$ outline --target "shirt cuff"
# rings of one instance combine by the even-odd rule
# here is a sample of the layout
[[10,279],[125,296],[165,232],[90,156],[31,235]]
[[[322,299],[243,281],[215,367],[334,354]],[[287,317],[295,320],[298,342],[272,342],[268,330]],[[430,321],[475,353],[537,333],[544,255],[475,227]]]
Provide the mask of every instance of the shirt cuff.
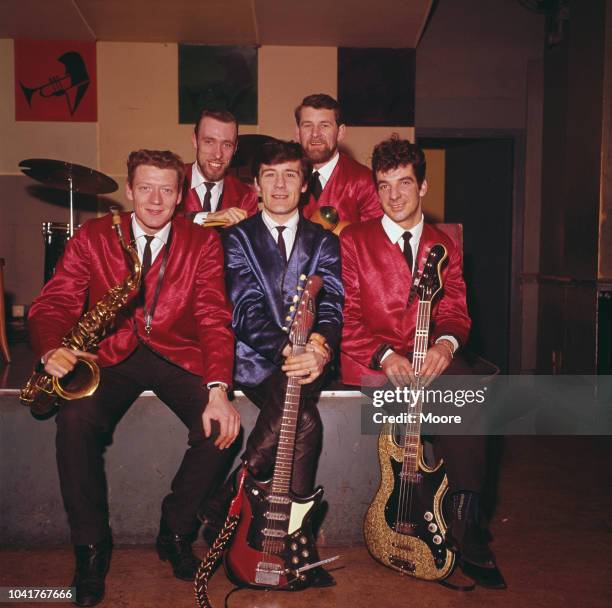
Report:
[[457,340],[454,336],[450,335],[443,335],[436,339],[436,344],[442,340],[445,340],[449,342],[453,345],[453,354],[456,352],[459,347],[459,344]]
[[384,353],[380,358],[380,364],[382,364],[386,358],[390,355],[394,353],[393,349],[389,348]]
[[204,223],[209,213],[210,212],[199,212],[194,216],[193,221],[195,223],[201,225]]

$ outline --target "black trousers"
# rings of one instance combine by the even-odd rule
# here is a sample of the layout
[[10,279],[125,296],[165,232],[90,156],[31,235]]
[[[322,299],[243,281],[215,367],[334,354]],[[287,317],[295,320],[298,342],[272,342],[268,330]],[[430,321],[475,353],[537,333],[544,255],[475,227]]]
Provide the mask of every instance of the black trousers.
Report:
[[[271,475],[275,461],[281,425],[286,390],[288,378],[279,368],[261,383],[255,387],[239,386],[245,395],[256,405],[260,411],[254,427],[247,441],[243,457],[252,473],[261,477],[267,477]],[[302,386],[299,415],[296,434],[292,481],[292,491],[298,495],[309,495],[314,488],[316,469],[322,441],[322,425],[317,406],[322,377],[313,382]]]
[[[113,431],[120,420],[143,390],[151,389],[173,411],[188,429],[188,448],[171,485],[171,491],[162,502],[162,514],[170,530],[178,534],[192,534],[196,526],[196,515],[199,504],[220,481],[219,476],[225,469],[231,451],[218,449],[213,445],[220,428],[214,423],[211,438],[205,439],[201,417],[208,401],[208,391],[201,383],[201,378],[188,372],[160,357],[144,345],[140,345],[128,359],[114,366],[102,368],[100,385],[93,396],[63,403],[57,416],[57,461],[62,495],[70,526],[72,542],[77,545],[98,543],[110,533],[106,480],[103,456],[106,447],[111,443]],[[138,468],[143,463],[126,463]]]

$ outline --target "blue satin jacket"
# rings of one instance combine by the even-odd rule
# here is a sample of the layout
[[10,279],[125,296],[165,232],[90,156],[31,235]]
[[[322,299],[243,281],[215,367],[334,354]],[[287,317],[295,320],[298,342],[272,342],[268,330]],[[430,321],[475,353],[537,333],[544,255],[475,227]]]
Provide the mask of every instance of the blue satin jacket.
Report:
[[301,274],[322,276],[324,284],[317,301],[317,320],[313,330],[325,336],[331,348],[337,353],[341,332],[344,294],[341,278],[339,242],[337,237],[317,224],[300,218],[293,248],[286,265],[277,245],[259,213],[222,232],[226,263],[226,282],[228,295],[234,305],[232,327],[236,337],[235,381],[247,386],[257,386],[282,364],[282,351],[288,341],[287,333],[282,330]]

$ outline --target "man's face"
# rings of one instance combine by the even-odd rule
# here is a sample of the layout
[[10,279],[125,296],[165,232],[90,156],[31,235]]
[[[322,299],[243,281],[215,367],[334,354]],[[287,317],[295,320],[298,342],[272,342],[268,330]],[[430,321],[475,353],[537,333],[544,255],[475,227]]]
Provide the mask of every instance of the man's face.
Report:
[[343,139],[345,131],[345,125],[337,125],[334,112],[330,109],[317,109],[306,106],[301,109],[299,124],[297,126],[296,135],[305,153],[316,169],[323,165],[335,155],[338,142]]
[[237,146],[237,127],[235,123],[225,123],[208,116],[200,121],[197,134],[192,134],[192,140],[196,153],[197,162],[201,172],[207,181],[220,181],[226,174]]
[[257,188],[262,197],[264,209],[278,222],[283,224],[294,212],[298,207],[301,193],[306,190],[306,184],[304,184],[300,161],[295,160],[273,165],[261,165],[256,182]]
[[425,179],[419,187],[412,165],[401,165],[387,172],[376,171],[376,176],[378,193],[384,212],[394,221],[408,230],[420,222],[422,212],[421,199],[427,193],[427,183]]
[[138,223],[145,233],[152,235],[162,229],[171,219],[175,209],[181,198],[181,193],[178,188],[178,179],[177,172],[172,169],[162,169],[149,165],[139,165],[134,173],[132,184],[126,183],[126,197],[133,202],[135,215]]

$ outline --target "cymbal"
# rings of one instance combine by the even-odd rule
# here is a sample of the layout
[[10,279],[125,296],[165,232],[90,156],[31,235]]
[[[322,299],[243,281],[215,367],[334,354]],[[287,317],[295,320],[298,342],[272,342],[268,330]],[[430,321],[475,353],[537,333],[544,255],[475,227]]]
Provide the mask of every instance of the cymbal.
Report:
[[115,191],[119,188],[116,181],[102,173],[84,166],[63,161],[48,159],[27,159],[20,162],[19,166],[24,174],[50,187],[65,190],[70,190],[70,178],[72,178],[72,192],[87,194],[107,194]]

